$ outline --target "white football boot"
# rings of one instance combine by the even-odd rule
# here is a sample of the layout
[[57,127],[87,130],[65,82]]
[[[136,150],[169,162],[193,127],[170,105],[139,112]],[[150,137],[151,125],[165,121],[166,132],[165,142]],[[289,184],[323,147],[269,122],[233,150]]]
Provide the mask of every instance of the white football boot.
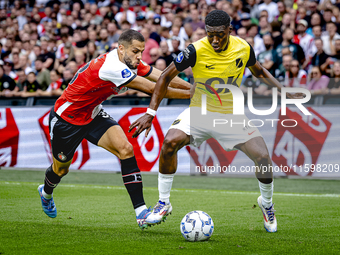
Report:
[[166,219],[166,215],[167,216],[172,213],[172,208],[171,203],[167,204],[163,203],[165,202],[158,201],[156,205],[155,205],[151,214],[146,218],[145,222],[148,224],[152,225],[159,224],[163,221],[163,223]]
[[264,228],[265,228],[267,232],[276,232],[277,230],[277,221],[274,212],[275,212],[274,207],[274,203],[270,208],[266,209],[262,204],[262,196],[259,196],[257,200],[258,204],[262,211],[264,219]]

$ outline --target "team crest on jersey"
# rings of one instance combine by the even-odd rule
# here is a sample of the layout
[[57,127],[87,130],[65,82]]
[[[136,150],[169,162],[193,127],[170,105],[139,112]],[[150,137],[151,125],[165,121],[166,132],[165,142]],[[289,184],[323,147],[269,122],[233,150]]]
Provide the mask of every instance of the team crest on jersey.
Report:
[[242,59],[241,58],[237,58],[239,59],[236,59],[236,67],[241,68],[243,65]]
[[62,161],[66,161],[67,157],[62,153],[64,152],[62,152],[58,154],[58,158]]
[[178,124],[181,120],[182,119],[178,119],[176,120],[171,124],[174,125]]
[[6,89],[9,88],[9,83],[7,81],[3,83],[3,87]]
[[180,53],[179,53],[176,59],[177,64],[178,63],[181,63],[183,59],[184,56],[182,52]]
[[124,71],[123,69],[121,73],[123,78],[129,78],[132,74],[130,70],[128,69],[124,69]]

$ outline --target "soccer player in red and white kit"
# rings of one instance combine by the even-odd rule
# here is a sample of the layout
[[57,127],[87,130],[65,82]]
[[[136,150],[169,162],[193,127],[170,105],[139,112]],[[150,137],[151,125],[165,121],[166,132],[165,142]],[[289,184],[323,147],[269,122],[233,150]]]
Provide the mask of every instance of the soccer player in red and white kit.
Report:
[[[120,159],[122,175],[125,186],[129,194],[136,213],[137,223],[141,229],[148,227],[145,219],[151,214],[144,202],[142,186],[142,178],[134,155],[133,148],[119,124],[102,109],[102,102],[123,91],[125,87],[132,88],[152,95],[155,83],[148,80],[157,81],[160,76],[161,71],[151,67],[140,60],[145,46],[145,39],[140,33],[133,30],[128,30],[120,35],[117,48],[90,61],[84,67],[80,68],[52,109],[49,118],[49,125],[53,158],[53,164],[46,170],[44,184],[40,185],[38,189],[41,199],[43,210],[49,217],[53,218],[57,216],[57,212],[52,195],[53,190],[64,176],[68,173],[75,150],[84,138],[96,145],[102,147],[115,155]],[[172,82],[172,88],[167,89],[167,98],[190,98],[190,84],[178,78]],[[147,113],[154,115],[154,111],[148,108]]]

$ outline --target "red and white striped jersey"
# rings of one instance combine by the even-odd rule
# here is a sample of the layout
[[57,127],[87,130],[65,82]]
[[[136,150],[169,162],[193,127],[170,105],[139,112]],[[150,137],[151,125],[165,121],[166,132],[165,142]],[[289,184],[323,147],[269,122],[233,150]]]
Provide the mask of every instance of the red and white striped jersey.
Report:
[[58,89],[61,87],[63,80],[61,77],[60,80],[59,78],[56,82],[52,82],[46,90],[46,91],[50,91]]
[[124,63],[119,60],[117,49],[115,49],[108,53],[103,54],[87,63],[84,67],[80,68],[62,94],[55,103],[54,110],[59,116],[68,122],[75,125],[85,125],[89,123],[94,119],[101,109],[102,107],[101,103],[115,95],[117,95],[122,88],[136,77],[136,74],[140,76],[148,76],[153,69],[142,61],[141,62],[136,70],[132,70]]
[[316,47],[314,43],[314,38],[310,35],[306,33],[302,38],[300,34],[294,36],[293,41],[295,43],[300,45],[303,50],[305,54],[306,58],[308,57],[312,58],[316,52],[317,51]]

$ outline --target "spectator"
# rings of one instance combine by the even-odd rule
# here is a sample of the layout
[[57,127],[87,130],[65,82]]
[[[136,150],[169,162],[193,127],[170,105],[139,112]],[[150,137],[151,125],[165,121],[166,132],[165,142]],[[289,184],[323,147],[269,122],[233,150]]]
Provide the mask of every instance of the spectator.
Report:
[[154,66],[157,60],[159,59],[160,55],[160,50],[157,48],[154,48],[150,49],[150,56],[152,63],[151,61],[150,65]]
[[167,68],[166,61],[164,59],[160,58],[156,61],[155,65],[155,69],[156,67],[157,69],[162,71],[165,70],[166,66]]
[[48,88],[44,91],[41,90],[39,93],[40,96],[59,96],[61,95],[63,91],[61,88],[61,87],[63,80],[59,72],[55,70],[52,70],[50,73],[50,77],[51,83]]
[[333,68],[331,74],[331,78],[326,91],[322,94],[326,94],[339,95],[340,93],[340,61],[339,63],[338,61],[334,63]]
[[277,6],[279,13],[275,18],[276,21],[281,22],[283,18],[284,14],[288,13],[287,12],[285,4],[283,2],[279,1],[278,3],[277,1]]
[[301,65],[303,64],[305,60],[305,56],[302,47],[297,44],[293,44],[292,40],[294,36],[293,30],[289,28],[286,28],[283,34],[283,40],[281,44],[276,48],[275,53],[275,61],[278,66],[282,65],[282,55],[283,57],[282,51],[284,48],[288,48],[292,53],[293,58],[299,60]]
[[260,37],[264,38],[263,37],[263,35],[264,35],[270,32],[271,28],[267,20],[267,17],[263,16],[261,16],[259,20],[259,26],[260,28],[259,33]]
[[282,67],[281,69],[277,69],[276,72],[278,79],[281,83],[284,83],[286,75],[286,71],[287,73],[290,69],[290,65],[293,59],[292,55],[290,54],[286,54],[288,55],[283,55],[282,60]]
[[315,93],[313,92],[327,87],[330,79],[327,76],[323,75],[322,74],[320,69],[318,66],[314,66],[311,71],[310,76],[311,79],[307,85],[307,89],[311,92],[312,95]]
[[[251,25],[251,18],[249,13],[242,13],[240,16],[240,18],[241,26],[245,28]],[[238,34],[238,29],[237,32]]]
[[[331,59],[329,57],[323,50],[323,42],[320,38],[316,38],[318,39],[315,39],[315,44],[317,51],[313,57],[311,62],[312,66],[320,66],[320,68],[323,74],[328,74],[330,73],[330,69],[328,69],[330,62]],[[329,70],[327,73],[327,69]]]
[[106,29],[101,29],[100,32],[100,39],[101,39],[98,43],[97,47],[99,54],[102,54],[108,52],[110,48],[110,44],[111,45],[108,37],[108,33]]
[[75,61],[77,65],[77,70],[84,66],[86,64],[85,60],[86,56],[85,55],[82,51],[78,50],[75,53]]
[[97,58],[99,55],[98,51],[96,50],[96,46],[94,42],[90,41],[87,45],[86,61],[85,59],[85,61],[86,63],[93,59]]
[[154,48],[158,49],[159,47],[158,43],[154,40],[155,39],[150,38],[150,33],[148,29],[147,28],[143,28],[141,31],[141,33],[145,39],[145,48],[143,53],[142,54],[142,60],[146,62],[148,64],[152,63],[152,60],[150,56],[150,51],[153,47]]
[[331,73],[331,77],[327,87],[325,88],[320,89],[316,90],[313,91],[313,95],[339,95],[340,93],[340,62],[335,62],[332,69]]
[[311,17],[311,27],[309,27],[306,31],[306,33],[311,35],[315,38],[320,36],[315,36],[313,32],[313,28],[316,26],[320,26],[320,34],[321,36],[321,17],[318,13],[314,13]]
[[258,33],[258,29],[257,25],[253,24],[251,24],[247,29],[247,36],[252,37],[254,40],[254,51],[256,56],[258,56],[261,52],[265,51],[265,48],[263,40],[259,35]]
[[[50,78],[50,74],[49,70],[44,67],[43,63],[43,59],[40,55],[36,60],[35,63],[35,67],[37,76],[34,75],[34,80],[36,79],[39,84],[39,88],[45,91],[51,82]],[[28,76],[27,79],[30,83],[34,84],[31,82],[33,78],[31,75],[30,80]]]
[[337,27],[335,23],[331,22],[328,22],[326,26],[326,30],[328,33],[327,35],[323,35],[321,38],[323,41],[323,49],[326,54],[330,55],[334,55],[335,53],[334,45],[336,40],[340,38],[340,36],[337,32]]
[[314,40],[312,36],[306,33],[307,28],[308,24],[306,20],[300,19],[297,27],[298,35],[294,35],[293,42],[300,45],[304,52],[305,57],[306,59],[302,66],[303,70],[304,69],[310,64],[311,60],[314,55],[316,51],[316,48],[314,44]]
[[169,50],[168,43],[165,41],[161,41],[160,46],[160,57],[158,58],[165,60],[166,64],[166,66],[169,66],[173,60],[173,58],[170,51]]
[[107,26],[108,35],[108,39],[110,43],[110,45],[115,42],[118,42],[118,39],[120,35],[118,32],[118,30],[116,24],[112,22],[110,22]]
[[123,0],[122,3],[121,7],[121,11],[116,14],[115,19],[119,24],[121,24],[123,20],[127,20],[131,25],[135,24],[136,18],[136,14],[132,11],[129,10],[129,1],[127,0]]
[[39,96],[39,95],[42,91],[39,83],[37,82],[35,73],[33,72],[32,72],[27,75],[27,79],[24,83],[23,92],[22,90],[21,96],[24,97],[30,97]]
[[263,3],[259,5],[259,11],[266,10],[268,13],[269,14],[268,21],[271,22],[275,19],[274,18],[280,14],[278,10],[278,7],[276,3],[271,0],[264,0],[264,2]]
[[245,39],[247,36],[247,31],[245,27],[242,27],[238,29],[237,32],[237,36],[245,40]]
[[62,84],[60,88],[62,91],[65,90],[72,79],[74,74],[73,73],[70,69],[66,68],[65,68],[63,72],[63,80]]
[[306,71],[301,69],[300,66],[299,61],[295,60],[292,60],[290,64],[289,70],[290,71],[286,72],[285,82],[285,86],[288,87],[300,87],[305,88],[307,83],[307,73]]
[[180,38],[179,38],[175,36],[173,38],[172,36],[171,43],[171,49],[169,46],[171,53],[172,51],[172,55],[174,58],[178,56],[177,55],[182,51],[179,49],[180,43]]
[[258,55],[258,58],[257,58],[261,65],[267,69],[271,74],[275,76],[275,68],[273,47],[274,43],[271,34],[267,34],[263,36],[263,39],[266,50]]
[[13,71],[13,62],[7,58],[4,61],[3,70],[4,68],[4,73],[11,78],[16,81],[18,78],[17,74],[14,72]]
[[191,19],[192,21],[190,23],[193,29],[193,33],[194,32],[199,28],[205,29],[205,23],[201,21],[199,15],[199,11],[196,9],[195,9],[191,11]]
[[28,57],[28,55],[26,54],[21,54],[19,58],[19,61],[20,69],[23,69],[26,75],[27,74],[31,72],[34,71],[29,65],[28,60],[29,62]]
[[41,38],[41,53],[39,56],[41,59],[43,63],[43,67],[49,70],[52,70],[54,66],[55,56],[55,54],[48,49],[48,40],[46,37],[42,37],[44,38]]
[[257,20],[259,17],[260,12],[259,9],[257,2],[258,1],[252,0],[247,0],[247,2],[248,5],[245,6],[250,10],[250,15],[253,20]]
[[19,69],[17,72],[18,78],[18,80],[16,84],[16,87],[14,96],[21,96],[21,93],[19,92],[23,91],[23,89],[24,83],[27,78],[27,75],[23,69]]
[[16,87],[16,84],[14,80],[4,73],[3,65],[0,65],[0,96],[10,97],[13,96],[13,93]]
[[313,27],[312,30],[312,34],[314,38],[321,38],[322,34],[321,26],[319,25],[317,25]]

